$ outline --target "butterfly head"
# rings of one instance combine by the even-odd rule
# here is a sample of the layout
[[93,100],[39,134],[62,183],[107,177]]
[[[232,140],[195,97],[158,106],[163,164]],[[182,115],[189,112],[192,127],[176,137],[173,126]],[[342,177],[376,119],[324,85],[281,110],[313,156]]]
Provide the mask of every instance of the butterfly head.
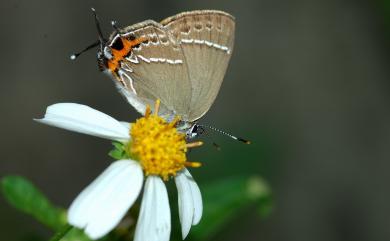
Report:
[[182,120],[177,123],[177,129],[183,133],[185,133],[187,141],[192,139],[195,138],[204,133],[204,128],[196,123],[192,122],[184,121]]
[[204,134],[204,129],[203,127],[198,125],[199,124],[194,123],[186,132],[187,139],[191,139],[196,137],[202,134],[203,132]]

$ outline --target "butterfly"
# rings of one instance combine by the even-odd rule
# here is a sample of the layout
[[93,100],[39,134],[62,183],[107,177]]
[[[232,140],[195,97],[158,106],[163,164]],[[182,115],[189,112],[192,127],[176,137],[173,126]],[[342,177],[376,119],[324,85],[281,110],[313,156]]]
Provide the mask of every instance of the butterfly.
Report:
[[[99,40],[84,50],[94,47],[99,46],[97,57],[99,69],[111,76],[120,92],[138,112],[145,113],[146,106],[151,106],[153,111],[153,104],[158,98],[161,102],[159,115],[170,121],[177,115],[181,118],[178,129],[186,133],[188,139],[196,136],[202,131],[197,122],[210,108],[216,98],[220,88],[233,51],[235,30],[235,20],[233,16],[225,12],[216,10],[199,10],[180,13],[158,22],[151,19],[122,28],[118,28],[115,22],[111,22],[115,30],[106,41],[103,36],[96,13],[93,9],[99,36]],[[219,131],[236,139],[240,139],[223,132]],[[71,57],[76,58],[81,52]]]

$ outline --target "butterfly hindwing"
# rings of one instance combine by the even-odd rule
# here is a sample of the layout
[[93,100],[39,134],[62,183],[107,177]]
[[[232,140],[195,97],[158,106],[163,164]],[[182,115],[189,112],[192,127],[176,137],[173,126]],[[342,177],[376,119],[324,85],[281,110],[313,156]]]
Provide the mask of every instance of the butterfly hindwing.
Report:
[[167,27],[180,45],[183,51],[190,78],[192,89],[191,103],[189,115],[189,120],[192,121],[198,119],[206,113],[214,101],[217,95],[224,77],[233,49],[235,25],[234,18],[230,15],[222,11],[206,10],[195,11],[182,13],[166,19],[160,23]]

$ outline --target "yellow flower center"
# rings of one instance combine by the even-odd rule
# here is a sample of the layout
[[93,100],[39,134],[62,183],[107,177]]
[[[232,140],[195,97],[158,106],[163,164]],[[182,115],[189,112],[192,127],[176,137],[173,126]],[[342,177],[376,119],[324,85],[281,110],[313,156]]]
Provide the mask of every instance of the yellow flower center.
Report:
[[145,116],[137,120],[136,123],[132,124],[130,133],[132,140],[126,147],[126,152],[138,160],[143,168],[145,175],[160,175],[165,181],[171,176],[175,176],[177,172],[188,166],[195,167],[199,167],[201,163],[193,162],[187,162],[186,155],[187,150],[189,147],[200,146],[202,142],[189,143],[187,144],[185,140],[185,134],[179,132],[175,127],[180,118],[176,118],[170,123],[167,122],[162,118],[158,116],[158,111],[160,102],[157,99],[155,109],[155,114],[151,115],[149,106],[146,110]]

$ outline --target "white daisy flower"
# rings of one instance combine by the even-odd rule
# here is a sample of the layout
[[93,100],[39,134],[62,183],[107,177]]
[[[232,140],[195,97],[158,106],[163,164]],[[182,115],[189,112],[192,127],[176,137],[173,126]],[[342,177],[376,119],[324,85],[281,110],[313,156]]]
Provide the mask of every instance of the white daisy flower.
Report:
[[171,217],[167,191],[164,181],[174,177],[178,192],[179,217],[180,219],[183,239],[187,236],[192,225],[198,224],[202,216],[203,206],[200,190],[186,167],[199,167],[200,163],[186,161],[186,154],[187,148],[198,146],[202,144],[201,142],[185,143],[185,136],[175,128],[178,118],[169,124],[162,118],[157,115],[160,101],[156,101],[155,114],[151,114],[150,107],[146,111],[145,116],[139,119],[133,124],[120,122],[110,116],[84,105],[72,103],[61,103],[52,105],[47,108],[44,118],[36,121],[46,124],[123,143],[125,152],[129,158],[113,162],[105,171],[80,193],[72,203],[68,211],[68,222],[72,225],[81,229],[92,239],[99,239],[116,227],[140,194],[145,177],[144,191],[138,220],[136,227],[134,241],[169,241],[171,229]]

